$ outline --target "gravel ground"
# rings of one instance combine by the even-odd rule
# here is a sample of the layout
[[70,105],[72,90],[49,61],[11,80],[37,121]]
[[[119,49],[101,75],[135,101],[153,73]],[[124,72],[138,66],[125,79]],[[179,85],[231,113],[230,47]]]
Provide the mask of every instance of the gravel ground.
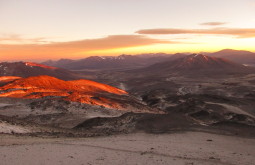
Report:
[[116,165],[122,164],[133,165],[137,164],[156,165],[154,164],[163,165],[221,165],[252,165],[255,161],[255,139],[236,137],[197,132],[187,132],[185,133],[161,134],[150,134],[140,133],[102,137],[86,138],[44,138],[4,135],[0,135],[0,156],[1,164],[8,165],[17,165],[21,164],[32,165],[68,165],[72,164],[79,165],[103,165],[107,164]]

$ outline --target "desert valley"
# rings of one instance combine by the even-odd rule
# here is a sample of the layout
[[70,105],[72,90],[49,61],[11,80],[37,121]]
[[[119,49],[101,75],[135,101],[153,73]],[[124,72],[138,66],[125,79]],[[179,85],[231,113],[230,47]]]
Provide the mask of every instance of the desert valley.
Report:
[[42,0],[0,0],[0,165],[255,165],[255,18],[255,0],[141,0],[137,1],[133,0]]

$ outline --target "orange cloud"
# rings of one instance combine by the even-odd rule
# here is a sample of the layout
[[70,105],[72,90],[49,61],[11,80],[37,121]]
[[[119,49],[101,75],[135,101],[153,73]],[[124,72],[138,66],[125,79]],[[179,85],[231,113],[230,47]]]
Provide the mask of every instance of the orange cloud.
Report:
[[205,22],[200,24],[201,25],[213,26],[217,26],[227,24],[226,22]]
[[120,48],[130,47],[137,46],[141,46],[153,44],[162,43],[169,43],[171,42],[167,41],[156,39],[149,38],[141,35],[112,35],[104,38],[94,39],[89,39],[77,41],[66,42],[54,43],[47,45],[48,46],[58,48],[68,48],[73,49],[73,48],[85,50],[105,49]]
[[228,35],[235,36],[239,38],[251,38],[255,37],[255,28],[212,28],[210,29],[145,29],[137,31],[136,33],[141,34],[201,34],[218,35]]
[[0,56],[0,60],[13,59],[11,60],[26,59],[36,59],[59,58],[70,57],[80,56],[80,52],[86,52],[98,50],[105,50],[112,49],[133,47],[150,45],[155,44],[172,43],[176,43],[174,42],[149,38],[142,35],[111,35],[113,36],[108,36],[104,38],[93,39],[89,39],[77,41],[63,42],[58,42],[47,44],[17,44],[13,45],[7,44],[0,44],[0,54],[5,56]]

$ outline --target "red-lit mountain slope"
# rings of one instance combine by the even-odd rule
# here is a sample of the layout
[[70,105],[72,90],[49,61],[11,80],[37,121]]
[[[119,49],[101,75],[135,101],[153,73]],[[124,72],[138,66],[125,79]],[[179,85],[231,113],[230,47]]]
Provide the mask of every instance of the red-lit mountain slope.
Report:
[[[78,102],[93,105],[98,105],[103,107],[123,110],[127,110],[131,109],[133,110],[137,109],[137,112],[144,112],[151,111],[147,107],[138,100],[128,95],[128,93],[120,89],[107,85],[88,80],[82,80],[66,81],[58,79],[53,77],[47,76],[37,76],[35,77],[21,78],[11,81],[4,85],[0,86],[0,97],[20,98],[33,99],[45,98],[56,99],[61,99],[74,102]],[[0,82],[1,84],[1,77]]]
[[10,76],[4,76],[0,77],[0,86],[4,85],[8,83],[21,78],[22,77]]

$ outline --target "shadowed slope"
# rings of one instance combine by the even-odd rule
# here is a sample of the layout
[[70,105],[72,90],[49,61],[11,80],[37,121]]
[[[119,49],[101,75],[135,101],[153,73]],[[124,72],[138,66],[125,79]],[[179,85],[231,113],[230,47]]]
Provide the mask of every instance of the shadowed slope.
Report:
[[0,63],[0,76],[11,76],[26,77],[44,75],[52,76],[54,77],[65,80],[71,80],[80,78],[80,75],[78,75],[72,72],[67,70],[49,66],[44,65],[35,63],[27,62],[12,62],[14,63],[2,62],[4,63]]

